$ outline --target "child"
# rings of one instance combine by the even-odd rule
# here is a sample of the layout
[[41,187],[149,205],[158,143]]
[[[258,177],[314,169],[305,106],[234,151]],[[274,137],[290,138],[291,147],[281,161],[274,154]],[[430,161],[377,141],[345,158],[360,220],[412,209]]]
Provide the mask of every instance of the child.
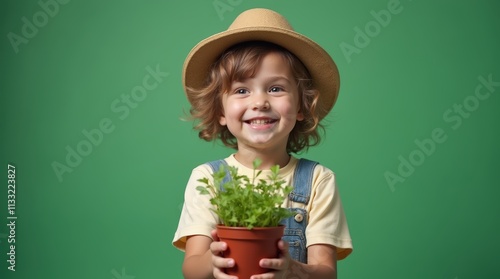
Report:
[[[273,11],[265,9],[251,9],[240,14],[226,31],[214,35],[202,41],[192,49],[184,64],[183,80],[187,97],[191,104],[191,116],[196,120],[200,138],[209,141],[220,139],[225,145],[236,149],[235,153],[224,160],[229,165],[236,166],[242,175],[252,176],[254,158],[261,158],[262,177],[268,177],[270,166],[280,165],[280,176],[289,185],[293,185],[294,172],[301,160],[291,155],[319,143],[320,122],[332,108],[337,98],[339,87],[339,78],[336,66],[330,56],[316,43],[304,36],[293,31],[286,19]],[[336,278],[337,271],[336,262],[348,256],[352,250],[352,243],[333,172],[322,165],[314,164],[304,200],[287,198],[286,207],[300,209],[301,213],[291,217],[286,224],[298,227],[296,236],[285,235],[279,242],[280,257],[275,259],[262,259],[259,264],[273,272],[252,276],[253,279],[264,278]],[[226,268],[235,265],[234,260],[220,257],[221,253],[229,247],[217,239],[215,227],[220,221],[211,208],[208,195],[200,195],[195,188],[200,185],[198,178],[211,177],[212,169],[207,163],[193,169],[185,191],[185,200],[177,230],[172,245],[186,252],[182,270],[185,278],[234,278],[222,272]]]

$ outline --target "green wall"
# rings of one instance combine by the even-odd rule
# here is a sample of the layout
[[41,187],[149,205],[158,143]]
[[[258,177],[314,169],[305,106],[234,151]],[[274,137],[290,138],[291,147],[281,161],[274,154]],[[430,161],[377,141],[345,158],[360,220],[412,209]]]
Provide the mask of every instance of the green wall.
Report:
[[[326,121],[326,137],[321,145],[301,155],[319,161],[335,171],[355,247],[353,254],[339,264],[339,278],[499,278],[498,260],[500,219],[498,168],[500,164],[500,106],[500,3],[494,0],[470,1],[379,0],[375,1],[262,1],[236,0],[200,1],[79,1],[59,0],[24,1],[6,0],[1,9],[0,71],[1,158],[0,223],[0,278],[92,278],[115,279],[182,278],[180,270],[183,254],[172,247],[171,242],[179,217],[185,184],[193,167],[208,160],[224,157],[232,151],[219,145],[200,141],[190,123],[179,120],[189,108],[181,86],[181,70],[185,56],[198,41],[227,27],[240,12],[253,7],[269,7],[285,15],[296,29],[320,43],[334,58],[340,68],[342,84],[338,102]],[[8,270],[9,237],[7,164],[15,165],[15,272]]]

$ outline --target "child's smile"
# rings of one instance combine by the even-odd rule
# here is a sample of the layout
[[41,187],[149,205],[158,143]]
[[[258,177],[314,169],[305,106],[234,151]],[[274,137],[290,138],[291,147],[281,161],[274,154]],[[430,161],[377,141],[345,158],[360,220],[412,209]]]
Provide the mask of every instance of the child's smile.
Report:
[[251,126],[251,128],[258,130],[264,130],[268,129],[272,127],[275,122],[276,124],[277,120],[276,119],[266,118],[252,118],[254,119],[243,121],[246,123]]
[[279,54],[272,52],[265,56],[255,76],[241,81],[233,81],[231,91],[223,95],[223,106],[224,112],[220,120],[220,125],[226,125],[230,131],[236,138],[238,142],[238,150],[242,147],[261,150],[271,148],[275,151],[281,149],[286,152],[288,136],[297,121],[303,120],[303,114],[299,112],[299,94],[296,81],[283,57]]

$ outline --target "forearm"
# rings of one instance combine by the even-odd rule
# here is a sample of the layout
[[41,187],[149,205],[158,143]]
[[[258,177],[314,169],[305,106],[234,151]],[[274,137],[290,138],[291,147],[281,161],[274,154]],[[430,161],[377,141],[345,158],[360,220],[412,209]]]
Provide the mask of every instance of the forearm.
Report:
[[213,269],[211,259],[211,253],[208,249],[205,254],[199,255],[193,255],[185,258],[182,267],[182,271],[185,279],[213,279]]
[[305,264],[295,261],[291,261],[286,274],[285,273],[285,278],[294,279],[298,278],[303,279],[337,279],[337,273],[336,269],[330,266],[324,265],[311,265]]

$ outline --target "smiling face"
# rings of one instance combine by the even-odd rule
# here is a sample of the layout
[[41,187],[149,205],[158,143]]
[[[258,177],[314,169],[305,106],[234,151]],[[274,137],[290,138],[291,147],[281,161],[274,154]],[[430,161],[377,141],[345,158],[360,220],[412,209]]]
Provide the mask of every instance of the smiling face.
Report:
[[254,76],[240,81],[233,81],[229,91],[222,96],[223,114],[220,118],[219,123],[227,127],[237,140],[238,150],[242,149],[263,151],[268,150],[286,152],[288,137],[296,122],[304,119],[303,115],[299,110],[299,96],[297,82],[291,72],[290,68],[281,55],[275,52],[270,52],[264,56]]

